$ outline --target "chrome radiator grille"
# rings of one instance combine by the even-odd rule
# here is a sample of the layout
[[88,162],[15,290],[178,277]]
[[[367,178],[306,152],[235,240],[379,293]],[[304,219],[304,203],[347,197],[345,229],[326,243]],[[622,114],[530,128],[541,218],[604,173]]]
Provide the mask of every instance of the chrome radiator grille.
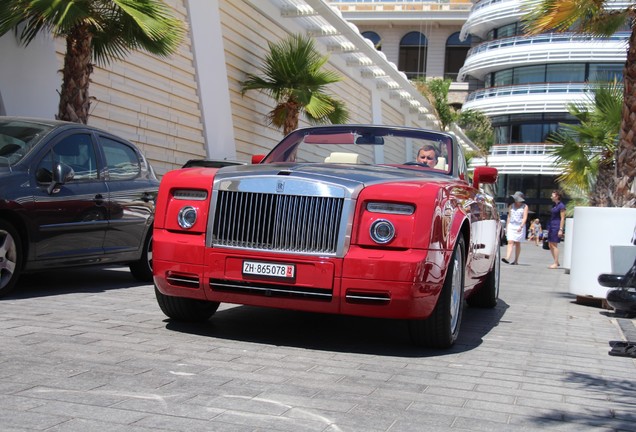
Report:
[[337,250],[338,235],[344,202],[344,198],[287,195],[264,193],[227,191],[219,191],[215,211],[212,243],[215,245],[244,248],[303,253],[335,254]]

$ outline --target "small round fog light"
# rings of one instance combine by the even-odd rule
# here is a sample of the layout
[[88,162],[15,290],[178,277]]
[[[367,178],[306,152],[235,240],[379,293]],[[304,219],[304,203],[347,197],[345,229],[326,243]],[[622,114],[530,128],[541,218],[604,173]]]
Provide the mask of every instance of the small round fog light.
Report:
[[188,229],[192,227],[196,223],[197,217],[197,212],[195,208],[190,206],[187,206],[182,208],[179,212],[177,217],[179,226],[184,229]]
[[370,235],[373,241],[379,244],[385,244],[389,242],[394,238],[395,234],[395,229],[393,225],[390,221],[384,219],[380,219],[373,222],[370,228]]

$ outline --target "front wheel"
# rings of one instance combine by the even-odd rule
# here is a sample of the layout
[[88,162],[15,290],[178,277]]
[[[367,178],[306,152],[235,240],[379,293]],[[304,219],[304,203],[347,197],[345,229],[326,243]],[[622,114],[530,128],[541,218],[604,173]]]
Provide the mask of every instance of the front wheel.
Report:
[[220,304],[219,302],[212,302],[201,300],[187,298],[168,296],[163,294],[155,287],[154,289],[156,298],[160,308],[167,317],[180,321],[193,322],[200,322],[208,320],[217,310]]
[[14,290],[22,268],[23,263],[22,244],[17,230],[10,223],[0,220],[0,297],[6,296]]
[[412,342],[417,345],[435,348],[449,348],[454,344],[458,336],[463,312],[464,294],[464,268],[465,246],[463,238],[460,236],[454,249],[447,271],[443,287],[434,310],[430,317],[423,320],[415,319],[409,321],[409,330]]

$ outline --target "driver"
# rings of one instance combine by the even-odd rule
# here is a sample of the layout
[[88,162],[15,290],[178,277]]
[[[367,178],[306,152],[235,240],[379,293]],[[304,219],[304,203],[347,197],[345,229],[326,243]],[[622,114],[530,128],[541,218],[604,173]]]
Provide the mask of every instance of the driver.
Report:
[[437,165],[439,156],[437,148],[432,145],[428,144],[421,147],[418,151],[416,161],[419,163],[428,165],[431,168],[433,168]]

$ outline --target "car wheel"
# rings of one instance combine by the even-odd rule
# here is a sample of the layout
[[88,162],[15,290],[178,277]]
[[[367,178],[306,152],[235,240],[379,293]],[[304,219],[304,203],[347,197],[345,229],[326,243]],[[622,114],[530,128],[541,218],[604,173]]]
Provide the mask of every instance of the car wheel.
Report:
[[139,260],[129,264],[129,266],[132,276],[139,281],[146,282],[150,282],[153,280],[152,259],[152,228],[151,228],[145,239],[142,255]]
[[493,269],[488,274],[482,286],[477,289],[467,300],[468,305],[472,307],[489,308],[494,308],[497,304],[499,294],[500,276],[500,251],[499,247],[496,247],[495,259]]
[[424,320],[413,319],[409,321],[409,328],[411,339],[415,345],[436,348],[449,348],[454,344],[458,336],[463,313],[464,293],[464,268],[465,246],[463,238],[460,236],[454,249],[449,265],[443,287],[434,310],[430,317]]
[[18,232],[12,225],[4,221],[0,221],[0,297],[5,296],[14,290],[21,271],[23,262],[22,245]]
[[216,311],[221,303],[194,299],[169,296],[162,294],[155,286],[155,295],[160,308],[167,317],[180,321],[195,322],[207,321]]

